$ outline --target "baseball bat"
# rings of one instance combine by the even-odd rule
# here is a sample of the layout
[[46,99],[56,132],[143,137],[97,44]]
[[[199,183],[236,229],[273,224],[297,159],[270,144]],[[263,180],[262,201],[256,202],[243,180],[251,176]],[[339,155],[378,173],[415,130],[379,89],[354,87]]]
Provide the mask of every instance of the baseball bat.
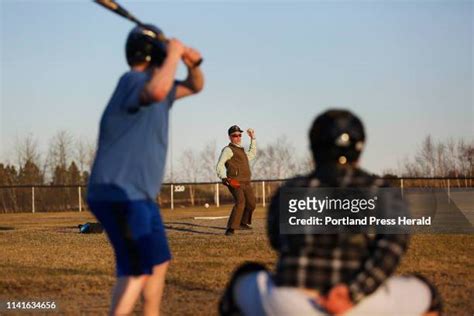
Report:
[[[144,23],[143,23],[133,15],[127,10],[121,6],[116,2],[112,0],[93,0],[94,2],[123,17],[131,21],[140,26],[145,27]],[[165,35],[162,33],[157,35],[160,37],[157,39],[167,42],[168,40]],[[203,59],[201,58],[196,64],[196,66],[198,66],[202,63]]]
[[135,23],[140,26],[143,26],[144,24],[134,16],[127,10],[114,1],[112,0],[92,0],[95,2],[123,17]]
[[[133,22],[139,26],[145,27],[144,23],[142,22],[127,10],[120,5],[116,2],[112,0],[93,0],[94,2],[119,15]],[[158,39],[166,42],[168,39],[163,35],[165,34],[161,33]]]

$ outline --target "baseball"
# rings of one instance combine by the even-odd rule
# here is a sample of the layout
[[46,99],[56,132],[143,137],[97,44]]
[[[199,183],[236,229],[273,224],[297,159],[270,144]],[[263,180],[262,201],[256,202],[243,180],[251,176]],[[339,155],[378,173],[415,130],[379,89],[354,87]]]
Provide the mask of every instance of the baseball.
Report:
[[205,208],[209,208],[209,204],[207,203],[205,203],[204,206]]

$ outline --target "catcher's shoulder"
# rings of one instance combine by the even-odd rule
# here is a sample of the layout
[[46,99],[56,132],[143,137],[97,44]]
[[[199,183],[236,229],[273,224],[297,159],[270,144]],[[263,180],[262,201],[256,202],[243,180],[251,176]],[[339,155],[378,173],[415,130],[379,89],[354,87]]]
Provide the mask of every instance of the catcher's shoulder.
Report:
[[298,175],[294,177],[283,182],[281,186],[280,185],[280,189],[287,188],[309,187],[315,187],[319,186],[319,182],[316,183],[313,178],[308,175]]
[[383,178],[376,174],[361,168],[357,168],[359,169],[356,169],[353,176],[353,180],[352,182],[356,185],[360,186],[373,187],[378,187],[382,188],[391,187],[391,183],[389,179]]

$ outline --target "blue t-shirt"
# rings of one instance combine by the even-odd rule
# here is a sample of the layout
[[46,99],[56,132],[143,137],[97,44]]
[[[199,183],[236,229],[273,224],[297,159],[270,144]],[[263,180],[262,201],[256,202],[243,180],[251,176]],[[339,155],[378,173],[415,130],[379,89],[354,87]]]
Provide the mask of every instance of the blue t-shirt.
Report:
[[139,103],[140,94],[150,77],[150,73],[144,72],[129,71],[122,76],[102,116],[100,127],[97,152],[90,176],[88,191],[88,199],[98,201],[125,201],[149,199],[154,200],[159,192],[163,178],[168,142],[169,111],[175,98],[176,83],[173,87],[165,100],[141,107]]

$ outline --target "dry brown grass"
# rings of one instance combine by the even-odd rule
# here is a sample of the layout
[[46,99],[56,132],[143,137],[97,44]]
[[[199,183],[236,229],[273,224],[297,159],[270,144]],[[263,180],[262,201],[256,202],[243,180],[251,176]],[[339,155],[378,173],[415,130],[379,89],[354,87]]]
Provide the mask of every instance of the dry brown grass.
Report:
[[[104,235],[81,235],[77,233],[77,224],[92,220],[92,216],[87,212],[77,213],[0,214],[0,301],[13,300],[55,300],[62,314],[105,314],[109,304],[109,293],[114,281],[113,253]],[[240,263],[247,260],[257,260],[271,266],[275,256],[267,242],[264,230],[264,210],[259,208],[256,213],[255,228],[252,232],[239,232],[233,237],[223,236],[225,220],[193,220],[192,216],[213,215],[227,215],[228,208],[222,207],[218,209],[183,209],[163,212],[174,258],[168,275],[163,307],[164,315],[215,315],[217,302],[232,270]],[[445,299],[447,315],[472,315],[474,311],[474,235],[420,235],[413,238],[410,248],[399,270],[400,273],[416,271],[423,273],[436,283]],[[142,308],[137,305],[136,312]]]

